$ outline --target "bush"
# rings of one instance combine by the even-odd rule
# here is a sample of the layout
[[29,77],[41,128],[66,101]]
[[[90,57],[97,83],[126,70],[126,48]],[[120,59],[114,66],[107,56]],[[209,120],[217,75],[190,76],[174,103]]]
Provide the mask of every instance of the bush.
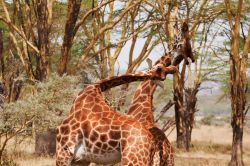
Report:
[[[34,93],[22,95],[26,97],[23,97],[22,99],[15,102],[4,105],[4,109],[0,111],[0,137],[1,135],[0,149],[5,149],[8,143],[13,137],[22,138],[28,135],[33,131],[45,131],[49,128],[55,128],[57,125],[65,116],[68,113],[72,103],[76,95],[82,88],[81,81],[80,77],[74,76],[66,76],[60,77],[53,73],[47,82],[37,83],[33,85]],[[3,154],[3,151],[0,151],[0,159]],[[26,88],[32,85],[27,86],[26,84]]]
[[13,103],[6,105],[4,111],[6,115],[11,116],[10,125],[13,125],[13,123],[18,122],[20,125],[20,122],[30,120],[35,123],[35,127],[37,130],[41,130],[49,128],[54,128],[65,116],[68,113],[74,98],[80,90],[81,81],[80,77],[74,76],[66,76],[60,77],[56,74],[52,74],[50,78],[49,78],[47,82],[40,82],[34,85],[35,93],[33,94],[26,95],[26,97]]

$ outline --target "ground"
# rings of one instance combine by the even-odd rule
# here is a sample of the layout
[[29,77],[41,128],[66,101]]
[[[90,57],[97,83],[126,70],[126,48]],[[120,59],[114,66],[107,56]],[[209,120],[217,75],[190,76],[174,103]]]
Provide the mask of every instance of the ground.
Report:
[[[193,142],[193,146],[188,153],[183,150],[176,149],[176,157],[175,161],[177,166],[226,166],[230,160],[231,140],[232,136],[231,127],[228,125],[218,126],[214,126],[198,125],[194,128],[192,138]],[[23,143],[21,147],[17,147],[16,151],[13,156],[13,159],[21,166],[28,166],[32,165],[41,166],[50,166],[54,165],[55,158],[49,157],[37,157],[33,155],[33,143],[29,142],[25,142],[27,143]],[[244,139],[244,161],[246,166],[250,166],[250,127],[248,124],[245,128]],[[175,145],[174,141],[175,139],[175,130],[169,136],[170,141]],[[24,151],[20,151],[20,149],[25,149]]]

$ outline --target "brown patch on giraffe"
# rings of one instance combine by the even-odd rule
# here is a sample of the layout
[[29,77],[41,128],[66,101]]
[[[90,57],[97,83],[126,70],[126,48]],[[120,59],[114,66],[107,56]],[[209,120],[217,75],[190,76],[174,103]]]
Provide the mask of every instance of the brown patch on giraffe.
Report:
[[115,117],[115,114],[110,112],[110,114],[106,117],[109,119],[117,119],[113,117]]
[[95,129],[96,131],[100,133],[104,133],[108,131],[110,129],[108,125],[104,125],[106,126],[97,126]]
[[57,137],[56,138],[58,143],[60,141],[61,137],[62,136],[57,134]]
[[63,125],[68,124],[72,117],[70,115],[70,117],[62,121],[64,122],[62,123]]
[[111,122],[111,120],[107,118],[106,119],[105,117],[101,119],[106,122],[104,123],[106,124],[110,124]]
[[113,151],[113,148],[109,146],[107,149],[107,151]]
[[80,100],[76,102],[75,101],[74,107],[77,108],[81,108],[83,104],[84,103]]
[[[116,120],[112,122],[112,126],[113,125],[115,126],[120,125],[121,121],[119,118],[119,121]],[[125,120],[125,119],[124,118],[124,120]]]
[[102,145],[102,143],[98,141],[95,145],[100,149],[101,149]]
[[135,117],[135,119],[141,119],[142,115],[142,113],[138,113]]
[[148,121],[152,121],[152,119],[149,115],[146,119]]
[[120,125],[115,126],[117,125],[111,125],[111,130],[120,130],[121,129]]
[[65,126],[61,126],[60,129],[60,133],[64,135],[68,135],[70,133],[70,129],[68,125],[63,125]]
[[72,147],[70,146],[75,145],[71,142],[69,142],[68,141],[67,146]]
[[126,138],[129,137],[130,133],[127,131],[122,131],[122,138]]
[[107,150],[108,146],[105,142],[102,146],[103,151],[104,150]]
[[87,148],[88,146],[89,148],[90,144],[88,140],[84,140]]
[[131,135],[135,135],[135,136],[141,133],[140,130],[136,129],[132,129],[131,134]]
[[107,135],[106,134],[102,134],[100,135],[100,139],[102,142],[106,142],[108,139]]
[[94,130],[93,129],[90,135],[90,138],[91,142],[94,142],[98,140],[99,136],[99,134]]
[[95,98],[95,102],[98,103],[102,100],[98,98]]
[[74,112],[74,115],[75,119],[72,120],[70,124],[73,124],[77,121],[75,120],[76,118],[79,122],[79,120],[82,114],[81,110],[78,110]]
[[150,86],[146,86],[144,89],[144,91],[145,93],[150,94],[151,89]]
[[81,123],[76,123],[70,128],[73,130],[75,130],[79,128],[80,124]]
[[75,124],[77,122],[75,121],[77,120],[73,119],[68,123],[71,125]]
[[85,100],[85,102],[88,102],[86,103],[94,101],[94,98],[88,95]]
[[86,121],[82,123],[81,126],[84,136],[84,137],[88,138],[91,130],[91,126],[89,121]]
[[102,107],[99,105],[97,104],[96,103],[92,109],[93,112],[102,112]]
[[128,139],[128,141],[130,144],[134,142],[135,140],[136,139],[132,136],[131,135]]
[[112,139],[117,140],[121,138],[121,131],[112,131],[112,129],[109,133],[109,138]]
[[133,104],[135,105],[131,106],[129,110],[131,110],[129,113],[132,111],[133,111],[141,105],[137,103],[138,104]]
[[[120,120],[119,125],[121,121],[124,121],[128,118],[124,116],[121,116],[118,118],[119,122]],[[112,123],[115,125],[116,125],[118,124]]]
[[100,150],[99,148],[95,147],[94,148],[93,153],[95,154],[99,154]]
[[[108,111],[110,110],[110,107],[105,103],[104,102],[103,109],[103,110]],[[100,104],[101,104],[101,103],[100,102]]]
[[60,144],[63,146],[68,140],[68,136],[63,136],[60,141]]
[[[96,128],[94,127],[98,126],[98,121],[94,121],[92,124],[92,128]],[[96,117],[95,115],[94,117]]]
[[82,107],[85,108],[89,108],[87,109],[86,110],[86,111],[90,111],[88,109],[92,108],[94,104],[94,102],[90,102],[88,103],[84,103]]
[[87,119],[87,115],[83,113],[82,114],[82,109],[80,112],[79,110],[79,115],[76,115],[76,119],[81,122]]
[[146,100],[143,104],[144,107],[148,107],[150,108],[146,108],[148,109],[146,110],[151,109],[151,104],[147,101]]
[[[135,154],[129,153],[128,157],[131,159],[135,156],[133,155]],[[132,166],[133,166],[133,165],[132,164]]]
[[135,99],[140,95],[141,91],[142,90],[137,90],[134,95],[134,99]]
[[90,121],[94,119],[94,115],[92,114],[88,114],[87,119]]
[[[102,112],[102,117],[107,117],[110,113],[111,112]],[[101,120],[103,120],[102,118]]]

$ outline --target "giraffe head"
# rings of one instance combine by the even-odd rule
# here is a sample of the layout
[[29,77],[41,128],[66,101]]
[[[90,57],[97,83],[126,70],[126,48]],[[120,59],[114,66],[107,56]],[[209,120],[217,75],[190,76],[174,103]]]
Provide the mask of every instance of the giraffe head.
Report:
[[163,64],[159,63],[159,64],[154,65],[147,73],[152,76],[150,77],[154,80],[163,80],[161,81],[165,80],[167,74],[173,74],[178,71],[177,67],[173,66],[169,66],[167,67]]

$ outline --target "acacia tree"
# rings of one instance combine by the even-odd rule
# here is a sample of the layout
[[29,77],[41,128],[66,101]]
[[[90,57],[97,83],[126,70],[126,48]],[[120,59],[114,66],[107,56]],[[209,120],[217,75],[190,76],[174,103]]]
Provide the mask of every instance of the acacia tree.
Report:
[[244,43],[243,50],[244,51],[240,52],[240,35],[241,25],[241,17],[243,13],[243,0],[239,0],[237,4],[237,9],[235,14],[233,14],[231,1],[227,0],[224,1],[230,29],[231,42],[230,59],[229,57],[230,69],[230,83],[231,105],[232,110],[231,119],[231,123],[233,131],[232,149],[230,165],[235,166],[244,166],[243,159],[243,132],[246,104],[246,96],[245,92],[247,81],[246,77],[246,73],[249,49],[250,45],[250,26],[249,28],[247,37],[244,38]]
[[[201,1],[192,1],[194,2],[186,1],[180,1],[174,0],[176,1],[169,1],[167,5],[165,1],[157,1],[157,5],[159,12],[160,10],[160,15],[166,22],[164,27],[164,31],[167,36],[165,37],[167,45],[169,50],[177,51],[177,54],[182,54],[187,57],[189,57],[186,54],[190,53],[190,46],[185,45],[190,43],[189,39],[193,39],[196,29],[205,17],[204,13],[206,9],[207,0]],[[185,147],[187,144],[185,140],[189,140],[185,137],[185,130],[185,122],[184,89],[184,82],[186,70],[187,63],[183,63],[180,73],[175,73],[174,76],[173,86],[174,92],[175,114],[176,125],[177,135],[177,147]],[[182,26],[178,26],[185,20],[190,27],[188,33],[180,33]],[[185,41],[182,49],[178,49],[176,41],[178,41],[177,37],[181,37],[182,41],[184,39]],[[178,15],[181,15],[181,19],[178,19]],[[207,16],[206,20],[209,20],[209,16]],[[168,6],[167,10],[163,7]],[[183,8],[184,5],[184,10]]]
[[[9,28],[9,35],[19,57],[23,65],[30,80],[32,80],[35,78],[42,81],[48,78],[50,64],[49,59],[50,55],[49,48],[50,42],[49,36],[51,28],[52,22],[52,10],[55,0],[48,0],[44,1],[38,0],[32,2],[28,0],[24,2],[16,0],[11,3],[7,3],[3,0],[1,2],[5,17],[0,16],[0,20],[6,23]],[[36,72],[33,71],[31,59],[31,54],[36,54]],[[18,43],[19,39],[23,42],[21,45]],[[13,10],[9,7],[12,6]]]

